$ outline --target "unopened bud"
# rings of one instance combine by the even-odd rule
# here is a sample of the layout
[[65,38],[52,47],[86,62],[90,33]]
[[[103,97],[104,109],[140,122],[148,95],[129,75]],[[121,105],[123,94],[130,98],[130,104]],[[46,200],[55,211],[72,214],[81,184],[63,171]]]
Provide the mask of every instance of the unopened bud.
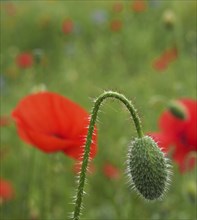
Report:
[[160,149],[152,138],[148,136],[145,136],[141,138],[136,138],[132,143],[129,150],[128,157],[128,173],[131,180],[131,186],[144,198],[148,200],[153,200],[158,199],[162,197],[167,188],[169,177],[169,168],[168,159],[165,158],[164,153]]
[[173,11],[171,10],[166,10],[163,14],[163,21],[166,27],[171,29],[172,27],[173,29],[176,19],[176,17]]
[[40,63],[43,57],[44,53],[42,49],[38,48],[37,48],[33,50],[34,58],[35,56],[35,61],[38,63]]
[[32,87],[31,93],[35,94],[38,93],[46,91],[47,89],[46,85],[43,83],[33,86],[33,89]]
[[181,102],[177,101],[171,101],[168,106],[169,110],[173,115],[174,116],[182,120],[188,119],[186,118],[188,117],[187,110]]
[[191,203],[195,203],[197,200],[197,194],[196,183],[193,181],[191,181],[187,183],[185,187],[186,187],[186,191],[189,199],[191,202]]

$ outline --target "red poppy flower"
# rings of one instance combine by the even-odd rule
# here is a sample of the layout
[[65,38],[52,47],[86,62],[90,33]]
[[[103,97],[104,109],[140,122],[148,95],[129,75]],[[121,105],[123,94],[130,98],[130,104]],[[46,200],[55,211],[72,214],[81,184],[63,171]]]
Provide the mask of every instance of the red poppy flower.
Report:
[[117,32],[121,30],[123,25],[122,21],[120,20],[113,20],[112,22],[111,20],[110,27],[113,32]]
[[146,10],[147,6],[144,0],[134,0],[133,4],[131,6],[132,10],[136,12],[142,12]]
[[162,71],[166,69],[168,66],[168,64],[165,59],[158,57],[160,58],[156,58],[158,59],[154,60],[153,64],[153,68],[158,71]]
[[162,59],[166,61],[166,62],[170,62],[176,59],[178,55],[178,51],[176,47],[172,47],[174,48],[171,48],[165,51],[164,52],[162,55]]
[[118,168],[113,165],[109,163],[105,163],[107,164],[104,164],[103,169],[103,173],[107,178],[112,179],[118,179],[120,176],[120,172]]
[[120,2],[118,2],[114,4],[112,8],[113,11],[116,12],[121,12],[123,9],[123,4]]
[[15,4],[14,4],[10,2],[5,4],[5,9],[8,15],[11,16],[15,16],[17,11]]
[[64,21],[62,25],[62,32],[67,35],[68,34],[72,32],[74,27],[73,21],[71,19],[68,19],[64,20]]
[[0,180],[0,199],[3,203],[3,201],[11,200],[14,196],[14,191],[11,183],[8,181],[1,179]]
[[161,132],[159,133],[151,133],[150,135],[157,141],[159,145],[165,152],[169,152],[172,146],[174,149],[172,153],[172,157],[179,166],[181,172],[183,172],[193,168],[195,164],[194,158],[188,159],[189,153],[197,151],[197,127],[196,123],[197,119],[197,101],[190,99],[182,99],[178,101],[181,108],[185,108],[186,112],[184,113],[186,114],[185,119],[181,119],[174,115],[170,110],[164,111],[160,117],[159,121],[159,125]]
[[158,58],[154,60],[153,65],[154,69],[158,70],[159,71],[165,70],[168,66],[170,63],[171,62],[176,59],[178,55],[178,51],[176,47],[172,47],[174,48],[171,48],[163,52],[163,54]]
[[28,68],[32,66],[34,61],[33,62],[33,58],[32,54],[28,53],[23,53],[19,54],[16,58],[16,64],[21,68]]
[[[76,159],[81,159],[84,143],[85,145],[85,138],[87,134],[87,128],[89,124],[89,114],[81,107],[77,104],[67,98],[57,94],[50,92],[40,92],[42,93],[33,94],[26,97],[22,99],[14,110],[12,114],[17,126],[19,136],[25,141],[33,145],[46,153],[50,153],[59,151],[63,151],[67,155]],[[96,153],[96,128],[93,137],[93,142],[92,142],[90,155],[93,159]]]

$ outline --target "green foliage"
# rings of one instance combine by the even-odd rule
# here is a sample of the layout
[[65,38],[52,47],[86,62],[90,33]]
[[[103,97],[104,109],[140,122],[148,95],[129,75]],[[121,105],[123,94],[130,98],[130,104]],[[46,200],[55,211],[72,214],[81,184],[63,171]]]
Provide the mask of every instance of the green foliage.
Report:
[[[196,1],[158,1],[154,7],[150,5],[154,0],[147,1],[148,7],[146,11],[139,13],[132,11],[130,7],[131,1],[123,1],[124,9],[119,14],[112,11],[113,1],[24,1],[1,1],[1,67],[0,71],[1,77],[1,115],[9,115],[19,100],[36,89],[42,84],[49,90],[63,95],[78,103],[88,110],[92,108],[92,100],[105,90],[117,90],[133,101],[142,119],[144,133],[157,130],[157,120],[162,110],[166,107],[169,100],[184,97],[196,98]],[[85,190],[88,194],[84,200],[83,219],[138,220],[152,219],[156,220],[191,220],[196,218],[195,206],[197,194],[195,189],[196,169],[181,176],[174,163],[172,185],[163,200],[155,203],[146,203],[133,193],[125,183],[126,179],[124,174],[126,157],[126,148],[132,136],[137,136],[130,124],[129,114],[115,102],[110,102],[102,107],[97,125],[99,129],[98,154],[94,160],[95,172],[88,176],[88,183]],[[18,137],[15,127],[11,125],[6,127],[1,127],[1,156],[0,177],[10,180],[15,188],[15,196],[13,200],[0,205],[0,218],[4,220],[25,220],[29,219],[54,220],[62,220],[67,218],[69,212],[73,211],[73,205],[70,205],[76,187],[73,169],[74,161],[60,153],[52,155],[45,154],[26,144]],[[160,72],[154,69],[152,65],[156,57],[160,56],[165,49],[173,47],[175,44],[178,49],[178,57],[164,70]],[[41,49],[42,53],[39,62],[36,61],[30,69],[20,69],[15,62],[16,56],[25,50],[35,55],[35,49]],[[103,165],[106,161],[114,164],[120,169],[120,178],[116,180],[109,179],[103,173]],[[74,32],[64,36],[61,30],[62,22],[67,18],[71,18],[75,24]],[[175,19],[172,29],[166,28],[163,15],[169,9],[174,13]],[[122,31],[117,32],[111,32],[110,23],[112,19],[120,19],[123,23]],[[106,13],[106,18],[102,24],[96,23],[93,18],[97,10]],[[14,6],[15,14],[10,13],[9,4]]]

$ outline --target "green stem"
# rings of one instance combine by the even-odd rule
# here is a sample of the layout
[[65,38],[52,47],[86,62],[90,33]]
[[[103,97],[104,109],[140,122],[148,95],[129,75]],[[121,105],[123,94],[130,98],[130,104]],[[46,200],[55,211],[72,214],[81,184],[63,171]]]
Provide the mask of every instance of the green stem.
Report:
[[86,141],[85,148],[81,170],[80,176],[79,179],[79,183],[76,197],[74,214],[73,216],[73,220],[79,220],[84,191],[84,186],[86,177],[86,173],[89,160],[90,148],[92,141],[92,136],[94,131],[94,127],[96,122],[97,116],[101,103],[107,98],[112,98],[117,99],[123,103],[126,106],[130,113],[135,125],[138,135],[139,138],[143,137],[143,134],[139,117],[136,110],[135,109],[131,102],[123,95],[116,92],[110,91],[106,92],[105,92],[98,97],[95,102],[94,106],[92,110],[90,122]]

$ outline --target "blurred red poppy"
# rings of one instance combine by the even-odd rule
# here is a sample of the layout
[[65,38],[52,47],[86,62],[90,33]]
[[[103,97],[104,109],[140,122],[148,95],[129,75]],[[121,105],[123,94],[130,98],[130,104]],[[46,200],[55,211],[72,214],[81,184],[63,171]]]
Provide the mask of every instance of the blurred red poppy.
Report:
[[10,124],[11,120],[11,118],[10,117],[6,115],[2,115],[1,117],[0,115],[0,127],[7,126]]
[[[83,152],[83,147],[85,143],[85,138],[87,134],[87,128],[89,124],[89,114],[81,107],[77,104],[67,98],[57,94],[50,92],[40,92],[42,93],[33,94],[26,97],[22,99],[14,110],[12,116],[15,120],[18,131],[19,136],[25,141],[33,145],[46,153],[50,153],[59,151],[63,151],[67,155],[75,159],[80,160]],[[93,158],[96,154],[96,142],[97,136],[95,127],[95,132],[94,132],[90,155]]]
[[23,69],[27,68],[30,68],[33,64],[34,61],[33,58],[32,54],[28,53],[23,53],[19,54],[16,58],[16,64],[21,68],[25,68]]
[[107,178],[112,179],[118,179],[120,177],[120,173],[119,169],[115,166],[109,163],[105,163],[107,164],[104,164],[103,169],[103,173]]
[[160,58],[155,59],[153,63],[153,68],[156,70],[161,71],[165,70],[168,66],[168,64],[165,59],[158,57]]
[[118,2],[114,4],[112,8],[113,11],[116,12],[121,12],[123,9],[123,4],[120,2]]
[[67,19],[63,21],[62,28],[62,32],[67,35],[68,34],[72,32],[74,27],[73,21],[71,19]]
[[[5,10],[9,16],[15,16],[17,11],[16,6],[14,3],[10,2],[9,2],[5,4]],[[4,5],[3,3],[2,5]]]
[[176,47],[171,47],[173,48],[168,49],[165,51],[164,52],[162,55],[162,59],[166,61],[166,62],[170,62],[174,60],[178,57],[178,51]]
[[123,25],[122,21],[120,20],[112,20],[110,24],[110,27],[113,32],[117,32],[121,30]]
[[153,63],[153,68],[159,71],[165,70],[168,66],[170,63],[171,62],[177,58],[178,56],[178,51],[176,47],[174,47],[164,51],[161,56],[154,60]]
[[134,1],[131,6],[132,10],[136,12],[142,12],[146,10],[147,6],[144,0],[134,0]]
[[152,136],[154,140],[158,142],[159,146],[166,152],[169,152],[172,146],[174,147],[174,151],[172,153],[172,157],[179,166],[181,172],[183,172],[193,168],[195,164],[195,159],[191,157],[191,159],[188,157],[191,152],[197,152],[197,123],[196,125],[197,117],[197,101],[190,99],[182,99],[178,100],[179,104],[183,106],[186,110],[185,114],[186,114],[185,118],[181,119],[174,115],[170,110],[164,111],[160,117],[159,121],[159,125],[161,132],[159,133],[151,133],[150,136]]
[[11,200],[14,196],[14,192],[11,182],[10,182],[6,180],[0,179],[0,201],[4,202],[5,201]]

